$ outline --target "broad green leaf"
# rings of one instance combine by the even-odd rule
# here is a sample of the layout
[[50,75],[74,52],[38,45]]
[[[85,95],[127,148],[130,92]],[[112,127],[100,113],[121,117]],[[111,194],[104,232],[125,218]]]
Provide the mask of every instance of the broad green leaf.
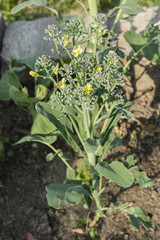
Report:
[[140,222],[142,222],[143,226],[147,229],[153,230],[154,228],[153,224],[149,221],[145,213],[141,207],[136,206],[136,207],[129,208],[122,210],[125,212],[130,216],[130,220],[132,225],[137,229],[141,228],[140,227]]
[[148,45],[144,48],[143,49],[141,52],[142,55],[150,61],[156,64],[159,64],[160,62],[160,43],[152,43]]
[[27,1],[23,1],[25,2],[20,3],[11,9],[11,14],[15,14],[19,12],[20,11],[25,8],[33,5],[38,6],[42,6],[51,11],[58,16],[58,20],[61,20],[62,18],[59,12],[60,11],[55,10],[55,9],[48,7],[48,5],[47,0],[29,0]]
[[0,100],[7,101],[10,99],[9,93],[10,85],[7,80],[7,74],[4,74],[0,80]]
[[140,172],[137,166],[133,166],[135,167],[130,168],[130,171],[134,178],[137,183],[143,188],[149,187],[154,185],[154,181],[148,177],[146,173],[143,171],[144,172]]
[[127,110],[122,108],[117,108],[129,119],[130,119],[134,118],[134,114]]
[[31,129],[31,134],[48,134],[53,132],[57,129],[56,128],[47,118],[36,112],[34,118],[33,123]]
[[66,126],[59,121],[61,120],[58,120],[56,115],[55,112],[56,112],[55,109],[51,109],[53,108],[49,105],[51,104],[41,102],[36,104],[36,108],[37,112],[38,112],[48,119],[48,120],[54,124],[56,128],[60,131],[63,137],[66,141],[73,149],[76,152],[81,151],[81,150],[75,141],[73,136],[69,130],[65,127]]
[[160,31],[158,27],[153,25],[154,24],[150,24],[150,25],[146,31],[144,31],[144,37],[143,37],[139,34],[138,34],[133,31],[129,31],[124,34],[124,36],[127,42],[131,45],[135,52],[139,51],[140,54],[145,57],[150,61],[157,64],[160,63],[160,43],[155,41],[160,38]]
[[122,145],[122,139],[120,139],[120,138],[116,136],[116,134],[112,132],[109,137],[109,139],[106,145],[107,145],[107,150],[110,150],[111,149],[119,146]]
[[[87,195],[85,193],[84,197],[84,200],[87,205],[88,209],[91,207],[92,201],[91,195]],[[84,189],[85,189],[89,192],[91,192],[91,190],[89,186],[85,184],[84,186],[83,184]]]
[[72,205],[74,205],[78,204],[81,200],[82,195],[90,195],[90,194],[87,190],[83,188],[83,186],[78,184],[78,185],[72,183],[68,183],[66,184],[51,184],[46,187],[47,193],[46,197],[47,195],[48,204],[53,207],[57,209],[59,209],[61,206],[61,202],[65,201],[66,202]]
[[118,161],[115,161],[110,164],[108,164],[108,165],[102,162],[98,163],[95,168],[96,169],[98,173],[102,175],[108,179],[112,180],[112,181],[117,183],[119,185],[125,188],[130,187],[134,180],[133,176],[132,175],[126,167],[122,163]]
[[139,34],[133,31],[128,31],[126,32],[125,32],[124,36],[125,40],[129,43],[135,52],[136,52],[142,48],[146,43],[146,39],[145,39]]
[[144,37],[147,41],[148,42],[154,39],[155,40],[160,38],[160,30],[158,26],[154,26],[154,25],[155,24],[151,23],[148,28],[144,31]]
[[119,8],[123,10],[129,14],[131,14],[135,15],[141,12],[144,12],[144,9],[139,5],[134,2],[132,1],[134,0],[130,1],[129,1],[125,4],[119,5]]
[[140,173],[135,176],[135,181],[139,183],[139,185],[143,188],[149,187],[154,185],[154,181],[148,177],[146,173],[144,171],[142,172],[138,172]]
[[137,163],[137,160],[134,160],[134,159],[133,155],[128,155],[130,156],[127,156],[126,160],[124,162],[124,166],[128,168],[129,168]]
[[65,106],[63,110],[64,110],[64,112],[74,117],[75,118],[77,118],[79,115],[80,114],[77,109],[68,105],[69,106]]
[[20,60],[18,60],[19,63],[24,64],[28,67],[33,70],[35,70],[35,63],[37,59],[37,57],[33,57],[31,58]]
[[27,88],[25,87],[20,90],[13,86],[11,86],[9,90],[9,94],[11,98],[17,105],[21,106],[26,107],[31,104],[33,103],[33,98],[31,98],[29,97]]
[[15,73],[13,71],[9,70],[4,74],[3,74],[0,80],[0,100],[7,100],[11,99],[9,92],[11,86],[12,86],[18,89],[20,87],[20,83],[19,79]]
[[66,174],[66,178],[67,180],[71,180],[75,179],[75,175],[76,177],[75,172],[73,169],[67,167]]
[[99,145],[100,141],[100,139],[92,139],[88,138],[84,143],[84,147],[86,152],[89,153],[95,153],[95,152],[97,149]]
[[47,6],[47,0],[27,0],[29,1],[25,1],[17,5],[13,8],[11,10],[11,14],[15,14],[25,8],[33,5],[42,6]]
[[51,134],[48,136],[43,137],[39,135],[36,134],[32,135],[26,136],[20,139],[20,140],[13,144],[13,146],[26,142],[34,141],[42,143],[46,144],[45,143],[53,144],[51,143],[54,143],[57,139],[58,134],[59,136],[59,132],[57,131],[54,132],[56,133]]

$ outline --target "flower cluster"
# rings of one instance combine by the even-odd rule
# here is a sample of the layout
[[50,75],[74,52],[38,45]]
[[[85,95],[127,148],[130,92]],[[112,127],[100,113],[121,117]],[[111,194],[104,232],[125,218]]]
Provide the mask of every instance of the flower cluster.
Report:
[[[76,105],[81,108],[84,106],[88,109],[93,109],[97,101],[99,102],[116,101],[121,101],[122,97],[122,93],[120,90],[119,85],[124,82],[124,76],[119,69],[119,60],[117,55],[114,51],[110,51],[105,55],[94,56],[88,51],[90,42],[86,39],[92,39],[94,45],[108,31],[103,28],[106,21],[105,17],[99,15],[93,18],[88,28],[85,28],[78,20],[74,20],[66,24],[66,27],[62,31],[58,29],[58,27],[54,25],[49,25],[47,30],[44,32],[49,35],[49,39],[54,41],[57,51],[60,56],[60,64],[53,63],[50,57],[43,56],[36,61],[36,66],[40,66],[41,70],[45,70],[48,78],[51,78],[54,84],[54,90],[51,96],[51,100],[62,106],[67,105],[71,106]],[[60,54],[59,45],[61,45],[67,52],[70,59],[68,64],[64,63],[62,56]],[[72,50],[68,51],[68,45],[72,46]],[[86,44],[82,46],[79,42],[79,38],[81,42]]]
[[[76,105],[81,108],[84,106],[88,109],[93,109],[97,101],[104,101],[104,97],[102,97],[105,93],[105,101],[122,101],[122,92],[118,86],[125,80],[123,74],[119,71],[118,56],[111,50],[104,58],[102,64],[97,64],[94,60],[94,58],[86,55],[81,55],[75,56],[74,61],[67,65],[60,67],[58,66],[59,71],[58,72],[60,75],[62,80],[59,83],[59,88],[53,93],[51,98],[53,102],[57,102],[61,106],[67,105],[74,106]],[[57,68],[55,66],[55,71]]]

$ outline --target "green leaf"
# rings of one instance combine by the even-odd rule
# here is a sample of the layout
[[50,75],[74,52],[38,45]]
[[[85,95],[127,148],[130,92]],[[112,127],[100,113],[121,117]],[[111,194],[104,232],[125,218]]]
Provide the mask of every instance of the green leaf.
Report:
[[60,20],[61,18],[61,17],[60,13],[56,10],[52,8],[48,7],[48,5],[47,0],[27,0],[29,1],[25,1],[21,3],[20,3],[11,9],[11,14],[15,14],[19,12],[20,11],[25,8],[33,5],[38,6],[42,6],[46,8],[51,11],[57,15]]
[[18,89],[19,89],[20,85],[20,83],[19,79],[15,73],[11,70],[7,70],[9,71],[6,71],[6,73],[2,75],[2,77],[0,81],[0,100],[7,100],[11,99],[9,92],[10,91],[10,87],[12,86]]
[[154,185],[154,181],[148,177],[146,173],[143,171],[144,172],[139,172],[139,174],[135,176],[135,181],[139,183],[139,185],[143,188],[149,187]]
[[46,161],[52,161],[57,154],[49,153],[46,155]]
[[146,39],[145,39],[139,34],[133,31],[126,31],[124,35],[125,40],[129,43],[135,52],[136,52],[142,48],[146,43]]
[[120,5],[121,0],[111,0],[111,4],[116,5],[116,6]]
[[69,180],[73,180],[74,179],[76,175],[75,176],[75,171],[72,169],[67,167],[66,174],[66,179]]
[[33,100],[34,99],[29,97],[27,88],[25,87],[20,90],[13,86],[11,86],[9,90],[9,94],[11,98],[17,105],[21,106],[26,107],[34,102]]
[[119,6],[120,9],[122,9],[129,14],[131,14],[135,15],[141,12],[145,12],[145,10],[139,5],[135,3],[137,2],[133,2],[133,0],[131,1],[127,1],[127,3],[120,5]]
[[150,61],[156,64],[159,64],[160,62],[160,43],[152,43],[147,46],[141,51],[142,55]]
[[37,57],[33,57],[31,58],[20,60],[18,60],[19,63],[24,64],[28,67],[33,70],[35,70],[35,63],[37,59]]
[[[36,108],[37,112],[38,112],[48,119],[50,122],[54,124],[56,128],[60,131],[63,137],[66,141],[73,149],[76,152],[81,151],[81,150],[75,141],[73,136],[69,130],[71,129],[67,129],[64,123],[61,123],[60,120],[58,120],[56,113],[56,109],[52,109],[51,105],[50,104],[41,102],[36,104]],[[67,117],[64,119],[62,120],[67,121]],[[69,122],[69,119],[68,120]]]
[[98,173],[102,175],[108,179],[112,180],[112,181],[117,183],[119,185],[125,188],[130,187],[134,180],[133,176],[132,175],[128,169],[122,163],[118,161],[115,161],[110,164],[106,165],[105,163],[101,162],[96,165],[95,169],[96,169]]
[[25,1],[17,5],[13,8],[11,10],[11,14],[15,14],[25,8],[33,5],[40,6],[47,6],[47,0],[27,0],[29,1]]
[[77,118],[79,115],[80,114],[77,109],[68,105],[66,105],[63,110],[64,110],[64,112],[74,117],[75,118]]
[[114,108],[111,113],[109,117],[104,121],[107,121],[105,133],[104,131],[102,134],[101,143],[100,141],[101,146],[104,146],[106,142],[107,142],[110,135],[114,126],[115,126],[121,117],[123,112],[118,109],[120,108],[124,110],[130,107],[133,104],[129,101],[126,101],[123,106],[121,105],[120,104],[118,108]]
[[137,166],[130,168],[130,171],[134,178],[137,183],[143,188],[149,187],[154,185],[154,181],[148,177],[146,173],[143,171],[144,172],[140,172]]
[[43,137],[39,135],[35,134],[36,135],[32,135],[26,136],[20,139],[20,140],[13,144],[13,146],[26,142],[34,141],[42,143],[46,144],[45,143],[53,144],[51,143],[54,143],[57,139],[58,134],[59,136],[59,132],[57,131],[54,132],[56,133],[51,134],[48,136]]
[[122,108],[117,108],[129,119],[130,119],[134,118],[134,114],[127,110]]
[[84,143],[84,147],[86,152],[89,153],[95,153],[95,152],[97,149],[99,145],[100,141],[100,139],[92,139],[88,138]]
[[147,41],[148,42],[152,40],[158,40],[160,36],[160,30],[158,26],[154,26],[154,25],[155,24],[151,23],[148,28],[144,31],[144,37]]
[[[47,193],[47,200],[49,205],[57,209],[59,209],[61,206],[61,202],[65,201],[66,202],[72,205],[74,205],[78,204],[81,200],[82,195],[90,195],[90,193],[85,189],[84,189],[82,185],[76,184],[68,183],[66,184],[51,184],[46,187]],[[75,180],[74,182],[76,182]]]
[[7,101],[10,99],[9,91],[10,87],[10,84],[8,83],[7,74],[3,74],[5,75],[2,75],[2,77],[0,81],[0,100]]
[[109,139],[106,145],[107,145],[107,150],[110,150],[111,149],[119,146],[122,145],[122,139],[120,139],[120,138],[116,136],[116,134],[112,132],[109,137]]
[[128,168],[129,168],[137,163],[137,160],[134,160],[134,159],[133,155],[128,155],[130,156],[127,156],[126,160],[124,162],[124,166]]
[[154,24],[150,24],[150,25],[144,33],[144,37],[143,37],[139,34],[138,34],[133,31],[129,31],[124,34],[124,36],[126,40],[131,46],[134,50],[135,52],[139,51],[140,54],[145,57],[150,61],[157,64],[160,63],[160,43],[155,41],[158,40],[160,36],[160,31],[158,27],[153,25]]
[[31,134],[48,134],[53,132],[57,129],[56,128],[47,118],[36,112],[35,114],[33,123],[31,129]]
[[130,216],[130,219],[132,226],[136,228],[137,229],[141,228],[140,227],[139,223],[142,222],[143,225],[146,229],[153,230],[154,228],[153,224],[149,221],[145,213],[141,207],[136,206],[136,207],[129,208],[122,210],[125,212]]

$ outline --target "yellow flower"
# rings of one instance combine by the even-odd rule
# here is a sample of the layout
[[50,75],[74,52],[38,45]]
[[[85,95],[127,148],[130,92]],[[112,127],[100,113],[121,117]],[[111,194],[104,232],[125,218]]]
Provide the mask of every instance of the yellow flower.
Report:
[[102,71],[102,67],[103,66],[99,65],[96,67],[96,71],[101,72]]
[[33,77],[39,77],[39,74],[33,71],[30,71],[29,74],[30,75]]
[[58,75],[59,67],[60,66],[56,65],[53,70],[54,74],[57,75]]
[[87,94],[91,94],[89,93],[93,90],[90,84],[88,83],[85,87],[84,85],[84,90]]
[[74,57],[78,57],[79,55],[83,54],[83,50],[79,45],[78,48],[74,49],[72,52],[74,56]]
[[65,81],[65,78],[63,78],[59,83],[60,88],[63,88],[67,85]]
[[100,28],[99,31],[100,35],[102,36],[106,34],[107,33],[106,29],[102,28]]
[[65,35],[64,41],[63,39],[63,44],[65,48],[69,43],[70,42],[67,35],[66,37]]

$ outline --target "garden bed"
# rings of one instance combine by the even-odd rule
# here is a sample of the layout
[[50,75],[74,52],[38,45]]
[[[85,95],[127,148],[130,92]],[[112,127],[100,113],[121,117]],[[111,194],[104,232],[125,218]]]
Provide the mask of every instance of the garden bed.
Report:
[[[85,216],[87,211],[80,205],[73,207],[66,204],[59,210],[55,210],[47,205],[45,186],[52,182],[53,183],[63,182],[65,175],[65,167],[61,161],[57,158],[50,162],[46,162],[45,157],[49,150],[48,148],[39,143],[26,143],[13,148],[11,145],[22,137],[29,133],[32,122],[32,118],[13,103],[12,101],[6,102],[0,101],[0,128],[5,139],[9,137],[9,142],[5,144],[5,158],[1,159],[0,164],[0,240],[34,240],[61,240],[90,239],[89,235],[76,233],[72,229],[77,229],[79,218]],[[156,240],[160,239],[160,225],[159,221],[160,215],[160,180],[159,176],[160,170],[160,100],[159,92],[160,86],[159,75],[160,73],[159,66],[152,65],[142,59],[139,62],[132,65],[132,71],[135,71],[135,79],[128,80],[125,90],[127,98],[133,100],[133,105],[131,109],[135,116],[144,125],[140,125],[135,121],[122,119],[116,129],[118,135],[123,135],[123,145],[108,153],[107,159],[113,160],[115,159],[124,160],[128,153],[132,153],[138,161],[140,170],[144,170],[155,182],[155,186],[145,189],[140,188],[136,183],[128,189],[123,190],[115,184],[111,184],[104,196],[107,202],[110,206],[117,201],[124,203],[126,202],[131,203],[135,206],[140,206],[144,209],[151,221],[156,226],[154,231],[147,231],[141,225],[141,229],[137,231],[130,226],[129,219],[120,212],[116,212],[112,214],[107,213],[105,219],[99,222],[98,228],[99,236],[95,239],[108,240],[139,240],[143,239],[148,240]],[[67,147],[62,140],[58,144],[65,152]],[[77,156],[73,162],[74,167],[77,163]],[[94,205],[91,209],[94,211]]]

